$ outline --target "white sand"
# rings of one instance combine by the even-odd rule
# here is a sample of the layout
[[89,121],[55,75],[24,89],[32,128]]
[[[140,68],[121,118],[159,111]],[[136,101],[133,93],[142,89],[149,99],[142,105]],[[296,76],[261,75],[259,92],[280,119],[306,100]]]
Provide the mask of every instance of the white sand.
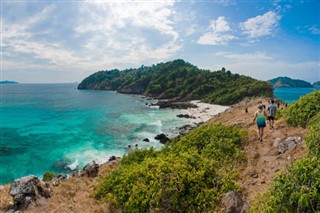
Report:
[[186,113],[190,116],[195,117],[195,119],[193,119],[194,123],[198,123],[205,122],[211,119],[213,116],[225,111],[225,110],[229,108],[228,106],[215,105],[213,104],[204,103],[199,100],[195,100],[190,102],[198,106],[197,108],[188,108],[186,111]]

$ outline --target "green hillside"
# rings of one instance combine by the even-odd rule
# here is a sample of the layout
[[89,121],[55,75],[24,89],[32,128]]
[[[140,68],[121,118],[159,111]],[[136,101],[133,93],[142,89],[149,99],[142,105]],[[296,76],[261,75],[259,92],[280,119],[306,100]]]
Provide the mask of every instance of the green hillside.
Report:
[[179,59],[165,63],[161,63],[148,67],[141,66],[140,68],[135,69],[100,71],[93,74],[86,78],[79,84],[78,89],[111,90],[115,90],[122,93],[141,94],[157,98],[185,100],[192,100],[199,99],[205,102],[211,103],[228,105],[236,103],[246,97],[259,96],[266,96],[271,97],[273,93],[273,89],[270,84],[264,81],[259,81],[247,76],[237,74],[233,74],[223,68],[219,71],[211,72],[208,70],[202,70],[193,65]]
[[313,87],[310,83],[305,81],[296,79],[292,79],[288,77],[278,77],[267,81],[271,83],[273,87]]

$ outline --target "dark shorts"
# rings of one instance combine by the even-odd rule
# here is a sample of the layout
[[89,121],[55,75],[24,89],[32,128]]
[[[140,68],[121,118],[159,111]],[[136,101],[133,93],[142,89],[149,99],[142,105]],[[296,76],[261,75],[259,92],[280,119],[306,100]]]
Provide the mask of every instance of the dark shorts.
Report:
[[271,121],[269,120],[274,120],[274,117],[272,116],[268,116],[268,120]]

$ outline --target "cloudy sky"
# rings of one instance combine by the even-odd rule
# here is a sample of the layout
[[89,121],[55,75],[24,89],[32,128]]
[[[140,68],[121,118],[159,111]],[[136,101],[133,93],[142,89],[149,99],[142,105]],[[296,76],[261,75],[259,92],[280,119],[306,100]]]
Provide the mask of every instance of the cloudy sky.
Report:
[[160,0],[154,1],[145,0],[135,1],[62,1],[58,0],[46,1],[1,0],[1,80],[13,80],[23,83],[38,83],[79,82],[85,77],[99,70],[134,68],[143,65],[147,66],[180,58],[203,69],[217,70],[223,67],[232,72],[251,76],[257,79],[267,80],[279,76],[287,76],[314,82],[320,80],[320,0],[314,0],[255,0],[244,0],[164,1]]

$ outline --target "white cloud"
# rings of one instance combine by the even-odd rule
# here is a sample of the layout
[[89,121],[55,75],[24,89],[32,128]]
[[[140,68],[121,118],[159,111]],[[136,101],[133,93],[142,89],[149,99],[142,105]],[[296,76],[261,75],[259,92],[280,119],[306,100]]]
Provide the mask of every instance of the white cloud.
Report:
[[246,53],[242,54],[227,52],[219,52],[214,55],[219,56],[221,56],[230,59],[238,61],[249,61],[266,60],[272,60],[273,58],[269,56],[264,52]]
[[226,45],[232,40],[237,38],[237,37],[233,35],[228,33],[229,31],[230,33],[231,29],[228,21],[225,20],[225,17],[221,16],[216,20],[211,20],[208,29],[208,31],[198,39],[197,43],[203,45]]
[[313,34],[318,34],[316,35],[320,34],[320,30],[318,26],[316,25],[311,26],[308,30]]
[[[147,62],[154,63],[168,59],[183,47],[178,42],[179,35],[174,28],[174,1],[158,1],[106,2],[79,2],[68,5],[75,11],[66,17],[64,13],[56,15],[65,4],[54,4],[57,6],[46,6],[19,22],[11,20],[2,20],[3,25],[2,29],[3,65],[4,70],[19,70],[22,66],[26,69],[40,69],[39,63],[43,66],[42,70],[52,70],[68,72],[75,70],[79,72],[85,71],[89,74],[97,70],[116,68],[122,69],[125,64],[140,65]],[[15,64],[12,58],[21,58],[20,62]],[[39,36],[45,34],[47,36]]]
[[223,6],[227,6],[235,4],[235,1],[233,0],[214,0],[214,2],[218,4]]
[[118,61],[122,59],[135,64],[141,64],[143,60],[150,59],[157,61],[167,59],[181,49],[181,45],[178,44],[179,35],[175,30],[173,26],[173,19],[174,13],[173,9],[174,1],[147,2],[135,1],[130,2],[84,2],[81,9],[83,15],[76,28],[79,36],[88,34],[91,37],[86,46],[91,48],[92,52],[97,52],[101,59],[110,59],[115,52],[121,55],[114,58]]
[[256,38],[264,36],[271,35],[273,31],[278,25],[279,19],[280,21],[280,16],[276,13],[272,11],[270,11],[266,13],[260,16],[260,15],[253,18],[251,18],[244,22],[240,23],[240,27],[249,38]]

